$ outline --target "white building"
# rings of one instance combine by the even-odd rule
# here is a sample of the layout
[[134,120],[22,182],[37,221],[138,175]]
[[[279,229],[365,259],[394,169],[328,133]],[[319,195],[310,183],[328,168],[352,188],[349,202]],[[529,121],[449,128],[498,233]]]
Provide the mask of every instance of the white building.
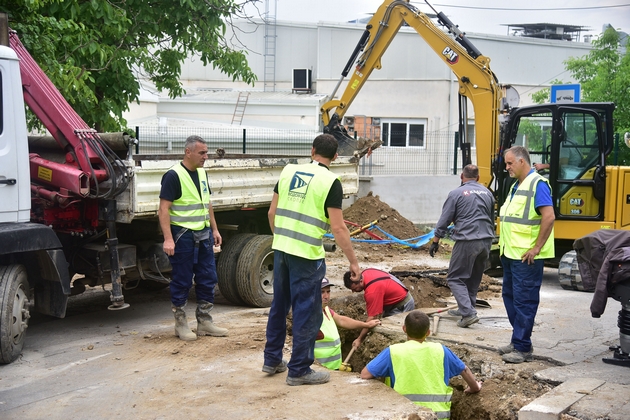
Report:
[[[183,119],[189,127],[194,121],[230,124],[234,118],[239,93],[248,92],[248,101],[239,123],[244,126],[311,130],[315,133],[320,131],[320,108],[339,81],[341,73],[365,28],[365,24],[276,22],[273,55],[268,54],[270,38],[265,36],[264,22],[238,21],[237,38],[248,51],[248,63],[259,79],[253,87],[236,81],[193,58],[183,65],[182,80],[188,94],[172,100],[165,95],[143,93],[140,105],[134,104],[126,117],[130,125],[156,124],[159,117],[173,125]],[[412,28],[403,27],[382,57],[382,68],[374,71],[346,113],[346,117],[354,117],[354,123],[361,136],[384,135],[395,127],[403,127],[407,135],[397,139],[397,146],[384,147],[373,154],[371,165],[367,161],[362,170],[367,175],[365,189],[371,190],[412,221],[420,223],[434,223],[440,215],[441,205],[448,191],[459,184],[459,176],[454,176],[454,133],[458,128],[458,82],[451,71]],[[588,43],[469,33],[467,37],[481,53],[491,59],[490,66],[501,84],[512,85],[520,93],[520,105],[532,104],[530,95],[557,79],[570,83],[574,82],[565,70],[564,61],[571,57],[585,56],[592,48]],[[312,75],[311,92],[293,91],[293,69],[308,69]],[[469,105],[469,133],[474,134],[474,113]],[[422,133],[421,140],[408,139],[413,131]],[[345,81],[337,92],[338,98],[345,88]],[[270,63],[275,64],[273,72],[269,71]],[[473,162],[476,155],[473,142]]]

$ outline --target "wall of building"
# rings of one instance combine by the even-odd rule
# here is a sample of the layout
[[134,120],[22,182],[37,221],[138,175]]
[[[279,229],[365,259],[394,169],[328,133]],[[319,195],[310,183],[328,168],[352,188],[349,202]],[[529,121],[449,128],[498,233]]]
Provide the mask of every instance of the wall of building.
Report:
[[[158,105],[148,104],[161,116],[230,122],[239,91],[251,91],[252,95],[242,123],[268,127],[317,129],[319,122],[319,106],[337,85],[341,73],[365,28],[365,24],[276,22],[276,93],[282,94],[275,99],[262,95],[265,72],[265,28],[262,22],[239,21],[236,36],[228,32],[225,38],[234,41],[234,47],[246,49],[249,65],[259,78],[254,87],[238,82],[193,58],[183,64],[182,81],[188,92],[185,97],[172,100],[161,94]],[[403,27],[382,57],[382,68],[374,71],[347,111],[346,116],[426,120],[426,132],[444,132],[449,136],[444,146],[450,150],[450,134],[458,128],[458,83],[451,71],[413,29]],[[453,170],[450,159],[436,159],[434,145],[428,144],[425,148],[389,148],[392,152],[385,156],[386,147],[376,152],[373,159],[374,165],[390,165],[393,169],[405,167],[405,175],[377,175],[362,183],[362,190],[371,190],[409,219],[418,223],[436,223],[447,192],[458,185],[459,176],[445,175]],[[483,54],[491,59],[490,65],[500,83],[513,85],[521,95],[520,105],[531,104],[531,94],[546,86],[554,79],[574,82],[564,68],[564,62],[570,57],[585,56],[593,46],[584,43],[468,33],[468,38]],[[314,94],[291,94],[292,70],[296,68],[312,69]],[[427,159],[417,171],[413,166],[416,157]],[[343,93],[347,82],[342,82],[336,95],[338,99]],[[204,95],[203,89],[217,89],[216,95]],[[474,110],[469,106],[470,123],[474,125]],[[413,175],[420,173],[432,172],[443,176]],[[147,113],[134,108],[134,112],[146,118]],[[473,162],[477,153],[473,149]]]
[[[398,211],[402,216],[416,224],[434,225],[440,217],[443,203],[451,190],[459,186],[461,181],[459,175],[444,176],[387,176],[361,177],[358,197],[365,197],[370,191],[374,196],[378,195],[381,201]],[[351,205],[355,198],[351,198],[347,204]]]

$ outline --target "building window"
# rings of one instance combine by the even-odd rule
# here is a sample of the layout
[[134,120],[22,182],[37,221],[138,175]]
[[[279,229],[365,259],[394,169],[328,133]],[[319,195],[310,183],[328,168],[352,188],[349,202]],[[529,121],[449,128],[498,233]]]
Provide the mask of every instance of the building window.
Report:
[[382,132],[383,146],[396,147],[425,147],[425,132],[426,122],[396,121],[387,121],[382,123]]

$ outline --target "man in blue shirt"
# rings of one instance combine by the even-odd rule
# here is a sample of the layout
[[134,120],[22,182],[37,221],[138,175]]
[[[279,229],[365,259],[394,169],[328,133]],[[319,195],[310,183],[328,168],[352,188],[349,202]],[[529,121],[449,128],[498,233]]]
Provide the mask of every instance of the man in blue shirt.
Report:
[[459,375],[464,379],[468,386],[464,393],[478,393],[481,389],[482,383],[477,381],[470,369],[449,349],[441,344],[433,342],[424,342],[430,333],[430,321],[428,316],[420,310],[414,310],[409,313],[405,319],[403,330],[407,335],[407,342],[392,345],[385,349],[362,370],[361,379],[385,378],[387,384],[402,395],[419,405],[429,408],[438,414],[439,418],[450,418],[450,403],[452,392],[449,382],[452,377]]
[[501,222],[499,245],[503,270],[503,280],[502,295],[508,318],[513,328],[510,344],[498,348],[504,361],[510,363],[521,363],[533,360],[533,348],[531,338],[535,318],[539,304],[544,265],[544,260],[554,257],[554,226],[555,216],[549,181],[535,172],[531,165],[528,150],[521,146],[514,146],[504,152],[506,169],[511,177],[517,179],[499,213]]

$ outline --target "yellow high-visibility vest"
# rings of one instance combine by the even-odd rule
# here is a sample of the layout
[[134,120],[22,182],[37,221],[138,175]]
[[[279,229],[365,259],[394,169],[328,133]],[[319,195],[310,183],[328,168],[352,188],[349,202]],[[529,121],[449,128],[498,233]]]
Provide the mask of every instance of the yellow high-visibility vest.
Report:
[[435,412],[438,418],[443,419],[450,418],[451,401],[453,389],[444,383],[444,350],[441,344],[430,342],[419,342],[410,340],[403,343],[390,345],[390,353],[395,379],[394,390],[414,403],[428,408]]
[[[521,259],[523,254],[535,246],[540,230],[542,217],[536,213],[535,204],[535,195],[538,183],[541,179],[549,185],[549,180],[532,171],[519,185],[513,195],[509,195],[500,210],[500,235],[499,240],[500,254],[508,258],[517,260]],[[554,233],[553,228],[550,235],[536,259],[542,259],[553,258],[555,254],[554,245]]]
[[325,167],[320,166],[316,161],[311,164],[287,165],[283,170],[278,183],[278,190],[279,198],[274,221],[274,236],[272,248],[296,256],[311,260],[323,259],[325,255],[322,239],[323,235],[330,229],[329,220],[325,213],[324,205],[331,187],[337,176]]
[[340,336],[332,315],[328,306],[324,307],[324,315],[322,325],[320,329],[324,335],[324,338],[315,342],[314,354],[317,361],[327,368],[334,370],[338,370],[342,362],[342,357]]
[[182,191],[181,197],[173,202],[169,210],[170,220],[171,224],[197,231],[202,230],[210,226],[209,208],[210,198],[210,193],[208,184],[206,174],[203,168],[197,169],[201,191],[201,197],[195,184],[186,169],[179,163],[172,168],[177,173],[180,183]]

